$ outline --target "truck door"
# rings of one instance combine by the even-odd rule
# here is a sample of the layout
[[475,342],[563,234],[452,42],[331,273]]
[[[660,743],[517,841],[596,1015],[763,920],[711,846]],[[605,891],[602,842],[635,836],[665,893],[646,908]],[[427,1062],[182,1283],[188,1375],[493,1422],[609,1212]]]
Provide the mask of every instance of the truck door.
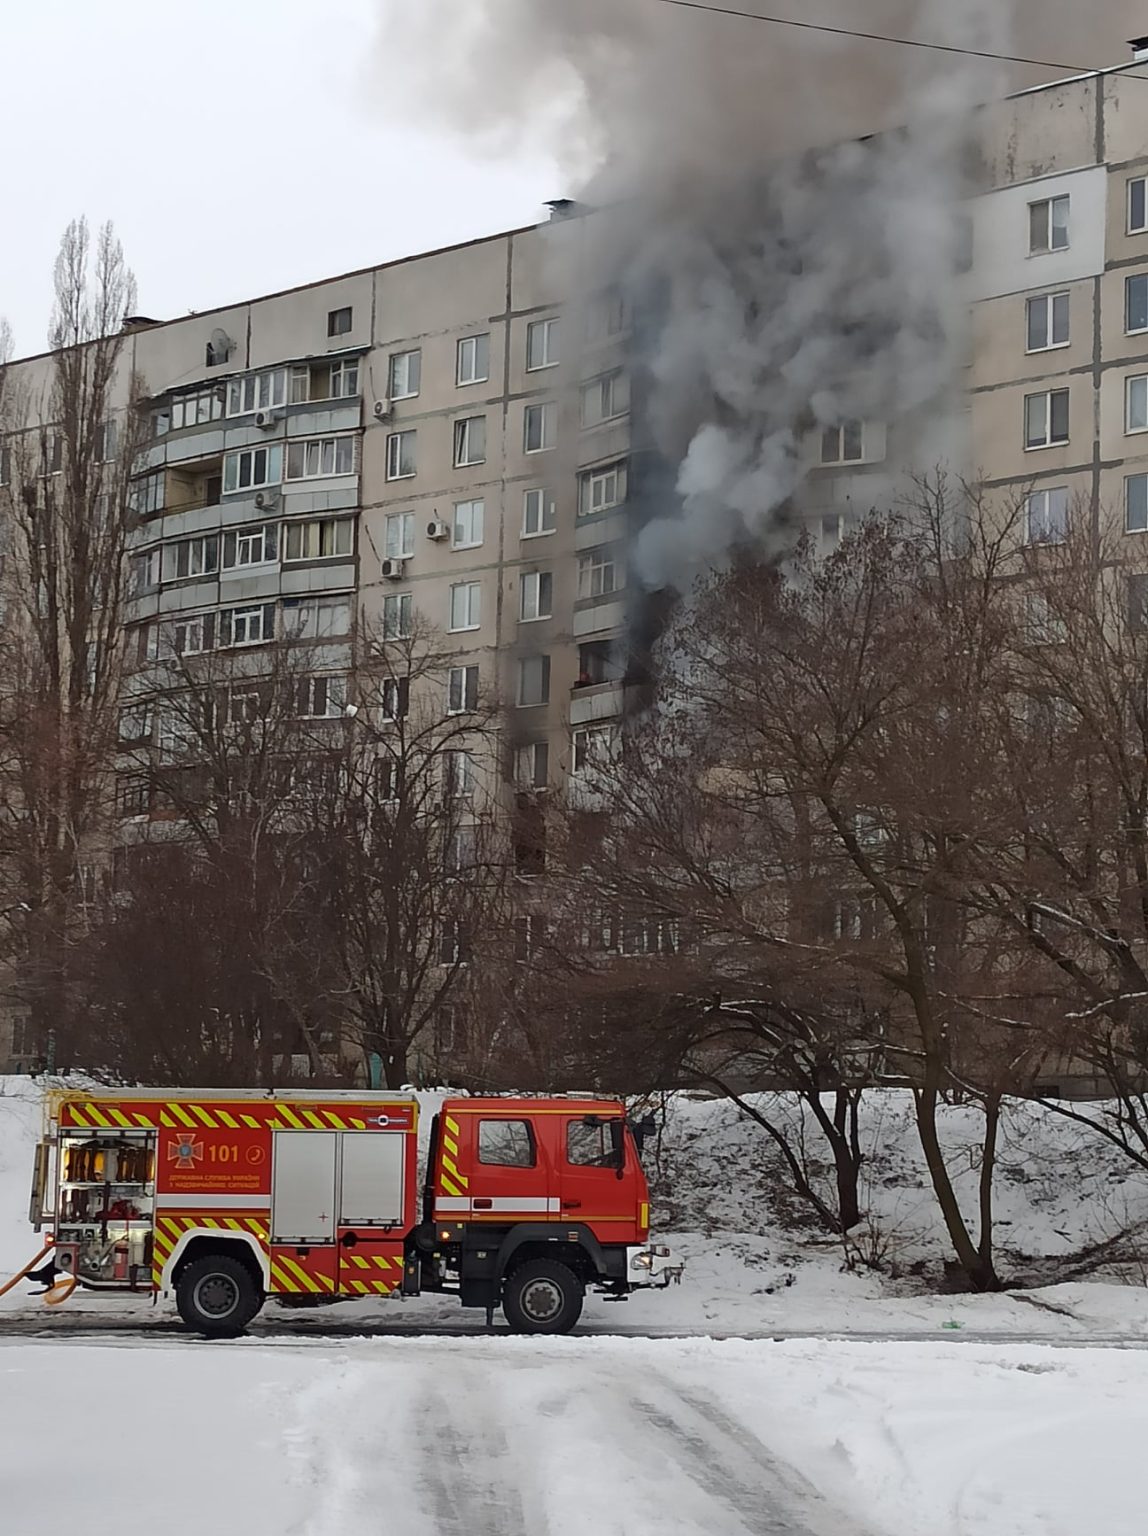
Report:
[[[435,1196],[436,1219],[506,1223],[528,1220],[559,1220],[560,1216],[556,1174],[548,1157],[539,1126],[529,1114],[509,1110],[502,1113],[495,1106],[462,1113],[444,1118],[438,1187]],[[448,1141],[452,1125],[457,1125],[457,1157],[451,1157]],[[445,1168],[444,1158],[450,1157],[453,1173]]]
[[564,1220],[584,1222],[593,1229],[601,1242],[609,1243],[635,1243],[641,1213],[637,1209],[634,1156],[622,1117],[590,1114],[572,1115],[561,1126],[560,1165],[561,1212]]
[[344,1295],[386,1294],[400,1287],[403,1275],[403,1237],[410,1218],[406,1210],[407,1172],[406,1162],[414,1138],[405,1132],[363,1131],[342,1134],[338,1227],[339,1263],[339,1292]]
[[280,1130],[273,1132],[273,1174],[271,1228],[273,1290],[279,1293],[304,1295],[333,1294],[336,1284],[336,1172],[338,1136],[335,1131],[303,1130]]

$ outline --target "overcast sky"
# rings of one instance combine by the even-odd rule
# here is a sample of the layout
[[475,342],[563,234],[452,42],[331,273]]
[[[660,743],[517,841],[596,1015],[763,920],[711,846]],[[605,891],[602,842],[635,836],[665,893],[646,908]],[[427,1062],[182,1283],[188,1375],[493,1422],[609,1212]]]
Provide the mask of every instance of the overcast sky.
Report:
[[188,0],[175,7],[158,0],[6,0],[0,0],[3,74],[0,96],[0,143],[5,145],[0,243],[0,312],[14,325],[17,355],[43,351],[50,317],[52,265],[60,234],[70,218],[84,213],[93,224],[112,218],[138,279],[140,312],[170,318],[535,220],[545,199],[563,194],[554,165],[525,151],[501,163],[467,152],[466,142],[411,120],[390,121],[368,72],[378,0]]

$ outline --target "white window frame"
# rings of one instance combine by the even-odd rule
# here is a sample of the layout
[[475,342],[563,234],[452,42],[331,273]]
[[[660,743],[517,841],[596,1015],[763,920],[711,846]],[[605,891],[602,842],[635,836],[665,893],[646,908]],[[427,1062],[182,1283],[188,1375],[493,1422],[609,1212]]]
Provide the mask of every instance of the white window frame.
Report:
[[623,588],[624,582],[621,578],[621,567],[611,547],[603,546],[580,553],[578,560],[578,600],[597,600],[612,596]]
[[467,387],[475,384],[488,382],[490,374],[490,332],[471,334],[458,340],[456,346],[456,387]]
[[[391,354],[388,361],[388,398],[395,401],[409,399],[418,397],[421,391],[421,348],[414,348]],[[412,385],[412,372],[414,376]]]
[[228,392],[221,383],[190,393],[173,396],[165,409],[167,421],[164,431],[181,431],[207,424],[225,418]]
[[[1046,198],[1033,200],[1028,205],[1029,232],[1028,239],[1030,257],[1060,253],[1070,248],[1070,222],[1071,194],[1059,193]],[[1043,209],[1043,236],[1036,239],[1038,212]],[[1062,207],[1064,211],[1064,220],[1058,224],[1056,217],[1057,209]],[[1057,244],[1057,233],[1063,229],[1063,240]]]
[[455,419],[453,426],[453,463],[455,468],[479,466],[486,462],[487,443],[486,438],[486,416],[484,414]]
[[[1148,533],[1148,473],[1138,473],[1125,477],[1125,496],[1124,529],[1125,533],[1132,534]],[[1134,484],[1138,486],[1141,493],[1143,505],[1139,515],[1141,519],[1134,527],[1131,514],[1133,497],[1132,490]]]
[[[576,776],[613,761],[617,753],[619,740],[617,722],[597,722],[573,728],[571,739],[571,773]],[[604,743],[606,748],[604,757],[598,749],[599,745]]]
[[[623,459],[601,467],[580,472],[579,483],[578,517],[587,517],[611,510],[625,504],[628,492],[628,461]],[[594,505],[597,485],[606,493],[611,478],[614,482],[614,500],[602,500],[599,505]]]
[[318,719],[340,718],[344,715],[347,696],[347,680],[344,674],[318,674],[304,679],[300,688],[301,702],[308,706],[297,711],[301,718]]
[[523,571],[520,578],[519,623],[527,623],[553,618],[553,573],[548,570]]
[[[329,388],[328,399],[335,400],[357,398],[360,392],[360,362],[357,357],[334,360],[330,365]],[[336,389],[336,377],[340,386]]]
[[[1129,274],[1125,280],[1125,334],[1132,335],[1139,335],[1148,332],[1148,272]],[[1130,324],[1132,287],[1134,283],[1144,284],[1144,307],[1145,323],[1134,327]]]
[[[1033,393],[1025,396],[1024,415],[1024,441],[1025,451],[1041,451],[1049,448],[1065,446],[1070,440],[1070,424],[1067,413],[1070,409],[1070,392],[1067,388],[1058,388]],[[1053,398],[1057,396],[1064,396],[1069,403],[1066,409],[1066,428],[1064,437],[1053,437]],[[1042,438],[1038,440],[1030,436],[1030,426],[1031,422],[1030,403],[1044,400],[1044,433]]]
[[[821,431],[820,452],[820,463],[824,466],[840,466],[860,464],[867,462],[867,424],[861,419],[846,419],[839,423],[826,425]],[[831,436],[836,446],[830,449]],[[856,452],[850,451],[855,444]]]
[[[516,692],[516,707],[525,708],[541,707],[549,704],[551,688],[551,671],[549,655],[545,653],[519,658]],[[536,699],[528,699],[524,696],[526,691],[524,686],[527,667],[537,662],[539,670],[540,697]]]
[[[280,484],[282,477],[282,444],[257,445],[233,451],[225,455],[223,467],[223,495],[241,495],[254,490]],[[264,479],[254,479],[260,455],[264,456]],[[245,462],[249,462],[251,479],[243,480],[243,467]]]
[[[1129,375],[1125,381],[1125,418],[1124,427],[1125,435],[1134,435],[1148,432],[1148,374]],[[1139,397],[1138,403],[1138,420],[1134,420],[1133,404],[1135,395]]]
[[[221,535],[220,552],[220,571],[242,571],[276,563],[278,558],[278,524],[246,525],[230,529]],[[227,546],[230,541],[234,541],[234,558],[229,562],[227,556]],[[250,558],[240,559],[241,548]]]
[[[219,573],[221,557],[221,533],[214,532],[178,541],[165,547],[165,563],[170,569],[164,579],[170,581],[182,581],[210,576]],[[180,564],[185,565],[186,569],[180,570]]]
[[1069,498],[1069,487],[1051,487],[1031,491],[1026,498],[1025,513],[1025,540],[1028,545],[1058,544],[1066,541],[1068,532]]
[[384,595],[382,609],[382,635],[384,640],[405,640],[411,638],[413,625],[413,603],[412,594],[408,592]]
[[[286,522],[282,525],[280,544],[282,563],[289,564],[322,560],[346,560],[354,558],[354,518],[342,517],[297,519]],[[328,529],[332,530],[330,540],[334,547],[324,554],[322,546]],[[291,552],[292,544],[298,542],[302,551],[296,555]],[[316,547],[313,553],[308,546],[313,542]],[[346,549],[339,547],[345,541]],[[345,529],[346,538],[341,537]]]
[[[238,606],[224,611],[229,615],[230,636],[225,648],[240,648],[266,643],[274,638],[274,623],[272,619],[271,633],[266,633],[268,604],[257,603]],[[242,628],[242,638],[237,638],[237,628]]]
[[[1026,351],[1027,355],[1066,348],[1071,345],[1071,295],[1067,289],[1027,298],[1025,308],[1025,333]],[[1043,344],[1032,345],[1033,317],[1040,306],[1044,306],[1044,328],[1047,339]],[[1064,340],[1056,340],[1056,320],[1058,303],[1063,300],[1063,311],[1065,322]]]
[[[283,629],[290,639],[323,639],[343,637],[350,633],[352,622],[352,601],[349,595],[326,595],[284,601]],[[330,627],[339,611],[343,612],[344,620],[341,628]],[[332,615],[331,622],[324,619],[324,615]]]
[[454,506],[451,534],[451,545],[453,549],[468,549],[481,547],[484,539],[485,499],[478,498],[457,502]]
[[[132,555],[129,567],[129,596],[133,597],[148,589],[159,585],[162,578],[162,548],[157,545],[150,549]],[[168,546],[172,551],[179,546]]]
[[[1126,224],[1126,233],[1130,235],[1148,233],[1148,176],[1134,176],[1127,179],[1126,208],[1127,213]],[[1142,210],[1142,218],[1140,223],[1136,223],[1134,218],[1135,188],[1139,188],[1139,194]]]
[[455,633],[475,631],[481,628],[481,583],[472,580],[452,584],[450,588],[448,632]]
[[473,797],[477,782],[477,773],[474,754],[465,748],[455,748],[446,749],[443,755],[443,778],[444,798],[449,801],[470,801]]
[[[289,483],[347,476],[355,473],[355,436],[350,434],[293,440],[287,445],[285,479]],[[301,455],[303,463],[293,469],[292,460]]]
[[[530,402],[524,407],[523,430],[523,452],[529,455],[553,450],[556,445],[557,433],[557,406],[555,401]],[[539,423],[538,445],[531,448],[531,423],[536,415]]]
[[[408,428],[388,435],[386,447],[386,478],[388,482],[411,478],[417,476],[417,430]],[[403,450],[404,443],[408,446],[410,451],[409,461],[413,467],[404,470],[402,466],[404,457]]]
[[166,505],[166,476],[163,469],[151,471],[135,478],[131,483],[130,496],[132,509],[140,518],[153,516],[164,510]]
[[287,404],[287,372],[284,367],[250,374],[229,380],[227,388],[226,416],[230,418],[252,414],[257,411],[281,408]]
[[[537,372],[557,366],[559,362],[557,341],[559,321],[558,317],[554,316],[528,322],[526,337],[526,372]],[[531,362],[532,346],[535,337],[541,337],[541,361]]]
[[629,378],[624,369],[618,367],[580,386],[580,417],[582,428],[588,429],[620,419],[628,414],[630,409]]
[[[521,538],[536,538],[553,534],[556,530],[556,498],[553,492],[544,487],[534,487],[525,491],[523,501],[523,517]],[[530,527],[532,506],[538,526]]]
[[171,629],[172,642],[171,647],[172,653],[177,656],[204,654],[212,648],[212,633],[214,625],[209,623],[213,616],[207,612],[188,615],[184,615],[173,621]]
[[545,788],[549,782],[549,743],[544,740],[530,742],[519,747],[516,756],[516,784],[521,789],[536,790]]
[[384,547],[384,556],[388,559],[407,559],[413,557],[415,548],[415,513],[411,511],[387,514],[385,522]]
[[[470,663],[449,668],[447,690],[447,715],[453,715],[472,713],[477,709],[480,680],[478,663]],[[470,685],[473,680],[473,689]]]

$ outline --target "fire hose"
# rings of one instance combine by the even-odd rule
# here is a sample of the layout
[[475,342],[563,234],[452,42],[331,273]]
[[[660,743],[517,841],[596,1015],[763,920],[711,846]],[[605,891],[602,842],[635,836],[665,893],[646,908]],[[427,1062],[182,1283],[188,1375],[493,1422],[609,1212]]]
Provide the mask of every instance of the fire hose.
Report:
[[4,1295],[29,1274],[48,1254],[54,1245],[54,1238],[49,1238],[40,1252],[6,1282],[0,1286],[0,1296]]

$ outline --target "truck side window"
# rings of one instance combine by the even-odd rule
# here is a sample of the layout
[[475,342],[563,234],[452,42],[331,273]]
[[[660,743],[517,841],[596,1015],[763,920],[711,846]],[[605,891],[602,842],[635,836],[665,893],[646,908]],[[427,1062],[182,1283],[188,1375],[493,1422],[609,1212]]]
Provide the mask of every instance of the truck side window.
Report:
[[568,1123],[566,1142],[568,1163],[578,1166],[617,1167],[619,1160],[611,1123],[607,1121],[572,1120]]
[[534,1167],[536,1160],[533,1131],[529,1122],[522,1120],[480,1120],[478,1124],[478,1160],[480,1164],[515,1167]]

